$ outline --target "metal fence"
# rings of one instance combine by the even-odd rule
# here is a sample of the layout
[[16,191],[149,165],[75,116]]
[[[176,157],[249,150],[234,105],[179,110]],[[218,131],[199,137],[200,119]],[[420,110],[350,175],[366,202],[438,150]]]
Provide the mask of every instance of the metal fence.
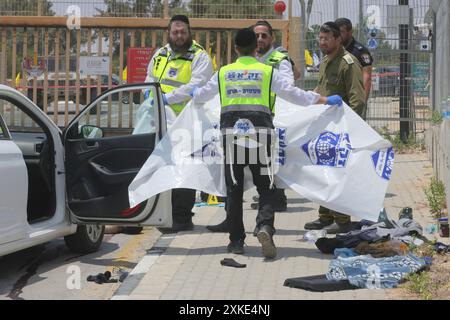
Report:
[[[289,22],[302,21],[299,29],[292,27],[288,35],[287,29],[279,28],[278,37],[279,43],[288,46],[293,59],[303,67],[303,77],[299,83],[303,88],[312,89],[317,85],[317,65],[312,57],[321,57],[317,39],[319,26],[323,23],[341,17],[350,18],[354,25],[355,37],[365,45],[369,44],[375,60],[372,77],[372,93],[368,103],[368,123],[379,131],[394,134],[401,132],[405,138],[410,134],[421,133],[428,128],[431,115],[433,83],[433,47],[430,42],[433,34],[433,15],[428,0],[285,0],[287,10],[281,15],[277,15],[274,10],[274,0],[152,0],[79,0],[75,1],[61,0],[46,1],[42,0],[21,1],[17,0],[0,0],[0,15],[46,15],[63,16],[75,13],[84,17],[100,16],[107,17],[168,17],[177,13],[186,13],[192,18],[205,18],[211,20],[210,33],[205,30],[195,34],[195,38],[209,48],[219,61],[219,65],[233,60],[234,54],[230,44],[232,33],[220,32],[224,20],[213,19],[260,19],[264,18]],[[167,38],[162,27],[158,30],[149,30],[150,36],[142,35],[141,30],[136,30],[136,37],[148,45],[161,45]],[[108,51],[108,37],[104,37],[103,50]],[[118,63],[114,67],[113,72],[119,74]],[[120,35],[114,31],[113,37],[115,42]],[[124,36],[127,42],[131,33],[126,32]],[[448,77],[442,74],[441,78],[448,82]],[[40,39],[38,44],[44,43],[44,35]],[[86,46],[82,36],[81,47]],[[446,27],[438,21],[439,28]],[[8,70],[7,78],[13,77]],[[43,51],[43,46],[39,45],[39,50]],[[446,59],[438,54],[439,59]],[[292,4],[292,12],[288,11]],[[438,86],[446,86],[440,82]],[[72,36],[72,42],[77,37]],[[438,72],[445,72],[438,68]]]
[[0,15],[62,16],[69,14],[74,10],[78,10],[81,16],[86,17],[102,16],[117,17],[144,17],[163,18],[175,14],[186,13],[192,18],[246,19],[273,19],[280,17],[274,10],[273,6],[275,1],[271,0],[193,0],[189,1],[183,0],[79,0],[75,1],[63,0],[0,0]]
[[[346,17],[353,21],[355,38],[368,47],[374,58],[374,62],[372,74],[372,89],[370,98],[368,102],[367,121],[370,125],[380,132],[391,134],[401,133],[404,139],[423,133],[429,126],[429,121],[433,107],[432,96],[433,83],[432,79],[433,49],[432,42],[433,18],[429,0],[337,0],[315,0],[307,16],[308,26],[308,33],[305,40],[305,48],[309,51],[308,55],[321,57],[317,39],[317,33],[320,25],[327,21],[334,20],[339,17]],[[307,67],[304,86],[311,89],[317,80],[317,68]]]
[[[123,81],[130,82],[125,78],[128,48],[152,48],[153,50],[166,44],[168,36],[167,31],[168,19],[148,19],[136,18],[120,19],[104,17],[84,18],[80,20],[81,30],[68,30],[65,17],[4,17],[0,21],[0,83],[19,89],[47,113],[52,115],[53,121],[63,127],[90,101],[104,91],[118,85]],[[192,18],[191,23],[194,39],[203,46],[211,55],[218,67],[232,62],[235,58],[232,42],[235,30],[249,26],[257,20],[221,19],[198,19]],[[105,57],[108,61],[108,74],[82,77],[80,71],[81,57]],[[269,20],[277,32],[287,35],[287,21]],[[0,113],[10,112],[12,116],[4,116],[12,121],[19,119],[20,123],[26,125],[21,117],[16,117],[14,109],[3,107],[0,103]],[[133,110],[133,97],[124,107]],[[112,124],[120,128],[131,123]],[[100,110],[97,117],[100,126]],[[284,46],[288,37],[283,37]],[[41,64],[45,66],[38,72]],[[130,115],[129,122],[134,119]],[[107,126],[112,126],[108,121]],[[35,76],[32,70],[36,70]]]

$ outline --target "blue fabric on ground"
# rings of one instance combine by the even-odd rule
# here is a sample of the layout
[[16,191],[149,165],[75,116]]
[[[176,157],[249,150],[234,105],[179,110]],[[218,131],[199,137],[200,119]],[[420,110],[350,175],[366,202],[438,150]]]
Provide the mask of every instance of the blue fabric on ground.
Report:
[[354,250],[346,248],[338,248],[334,250],[334,253],[335,257],[340,257],[345,258],[358,256],[358,255]]
[[403,279],[408,275],[418,272],[426,267],[426,263],[424,259],[419,258],[412,254],[404,256],[398,256],[386,258],[374,258],[370,256],[360,256],[345,258],[338,258],[330,262],[329,270],[326,275],[328,280],[348,280],[351,284],[361,288],[378,289],[395,288],[399,283]]

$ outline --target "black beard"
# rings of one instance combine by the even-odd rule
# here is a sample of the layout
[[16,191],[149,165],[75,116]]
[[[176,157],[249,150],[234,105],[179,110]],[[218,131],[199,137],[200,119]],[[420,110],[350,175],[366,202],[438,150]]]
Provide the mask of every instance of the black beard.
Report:
[[270,49],[272,47],[269,47],[266,51],[265,48],[258,48],[257,50],[258,54],[263,55],[267,53]]
[[188,40],[183,45],[179,46],[174,43],[170,38],[170,36],[168,41],[171,48],[175,53],[183,53],[187,52],[190,47],[191,47],[193,42],[192,37],[193,36],[189,36]]

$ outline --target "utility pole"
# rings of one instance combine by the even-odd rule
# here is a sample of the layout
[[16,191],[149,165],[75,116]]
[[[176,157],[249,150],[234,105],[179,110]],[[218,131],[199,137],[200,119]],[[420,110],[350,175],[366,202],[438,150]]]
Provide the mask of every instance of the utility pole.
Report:
[[339,17],[339,1],[337,0],[332,1],[334,2],[334,17],[336,21]]
[[358,41],[361,42],[363,38],[362,37],[364,31],[363,27],[364,21],[364,0],[359,0],[359,24],[358,37]]
[[170,18],[169,17],[169,9],[168,0],[164,0],[163,3],[163,17],[166,19]]
[[42,0],[38,0],[37,5],[37,16],[42,16]]
[[[411,68],[409,64],[409,54],[407,51],[409,48],[409,24],[400,24],[399,27],[400,51],[401,49],[400,58],[400,128],[400,136],[403,142],[407,142],[409,137],[410,129],[410,121],[409,123],[410,115],[410,87],[409,82],[410,80]],[[409,0],[399,0],[399,5],[409,6]]]

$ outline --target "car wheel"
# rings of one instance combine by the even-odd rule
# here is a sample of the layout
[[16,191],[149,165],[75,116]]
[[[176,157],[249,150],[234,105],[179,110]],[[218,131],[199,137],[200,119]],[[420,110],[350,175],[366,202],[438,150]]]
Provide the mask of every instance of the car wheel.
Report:
[[76,233],[72,235],[67,236],[64,238],[65,242],[69,249],[75,252],[80,253],[86,254],[94,252],[98,250],[102,242],[104,234],[105,228],[104,226],[94,225],[91,224],[87,225],[78,225]]

